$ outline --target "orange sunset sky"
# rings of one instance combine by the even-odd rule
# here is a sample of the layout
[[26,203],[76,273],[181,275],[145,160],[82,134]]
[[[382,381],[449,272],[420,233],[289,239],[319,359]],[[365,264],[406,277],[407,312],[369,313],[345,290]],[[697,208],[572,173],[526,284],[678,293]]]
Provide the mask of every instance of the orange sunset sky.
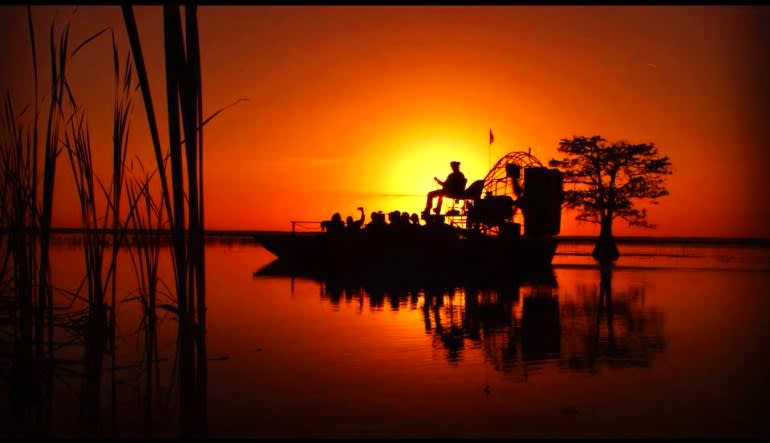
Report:
[[[336,211],[354,216],[359,205],[371,210],[420,212],[435,175],[443,179],[450,171],[448,161],[459,160],[469,181],[483,178],[492,163],[507,152],[528,149],[544,163],[556,155],[559,139],[601,134],[611,141],[654,142],[673,162],[673,174],[666,179],[671,194],[647,211],[655,230],[628,227],[616,220],[616,235],[770,237],[768,114],[768,23],[770,8],[713,6],[608,7],[604,6],[317,7],[204,6],[199,8],[205,115],[244,97],[248,100],[226,110],[206,126],[204,162],[206,224],[209,229],[289,230],[289,220],[322,220]],[[109,181],[113,81],[111,43],[106,33],[74,56],[68,68],[73,93],[88,111],[98,175]],[[113,28],[122,59],[129,47],[119,6],[49,7],[33,6],[43,95],[47,93],[48,26],[71,19],[70,50],[105,26]],[[33,102],[32,67],[25,6],[0,6],[2,84],[20,107]],[[134,7],[158,114],[165,116],[162,11],[158,6]],[[54,226],[79,226],[72,174],[64,155],[57,170]],[[153,163],[144,108],[138,90],[134,97],[129,155]],[[598,226],[575,223],[573,212],[563,212],[562,234],[596,234]],[[489,153],[488,130],[493,129],[496,138]],[[165,118],[161,118],[161,139],[166,147]]]

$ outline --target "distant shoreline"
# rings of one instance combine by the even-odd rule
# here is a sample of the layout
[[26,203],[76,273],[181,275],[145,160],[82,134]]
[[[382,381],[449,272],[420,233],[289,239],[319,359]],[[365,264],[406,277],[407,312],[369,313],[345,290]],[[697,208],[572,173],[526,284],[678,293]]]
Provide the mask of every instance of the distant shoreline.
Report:
[[[737,238],[715,237],[685,237],[663,236],[615,236],[617,243],[622,244],[640,244],[691,245],[695,244],[706,245],[721,245],[770,246],[770,238],[751,238],[743,237]],[[206,230],[205,238],[251,238],[258,234],[288,234],[289,230]],[[596,236],[589,236],[561,235],[557,237],[560,243],[567,244],[591,244],[596,241]],[[79,228],[52,228],[51,234],[79,234],[84,231]],[[130,229],[129,234],[136,233]]]

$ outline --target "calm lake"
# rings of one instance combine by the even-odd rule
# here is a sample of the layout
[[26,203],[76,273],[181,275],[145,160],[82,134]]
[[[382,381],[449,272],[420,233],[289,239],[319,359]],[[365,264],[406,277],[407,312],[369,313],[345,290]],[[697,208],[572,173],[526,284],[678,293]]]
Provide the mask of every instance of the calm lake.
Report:
[[[275,257],[249,241],[209,241],[206,252],[208,312],[208,407],[210,436],[248,437],[770,437],[770,249],[756,247],[619,245],[623,255],[605,282],[589,256],[590,245],[561,245],[554,260],[553,281],[492,288],[435,287],[423,288],[316,281],[298,278],[254,276]],[[141,436],[143,419],[139,394],[141,383],[138,304],[130,298],[137,285],[127,252],[120,256],[119,284],[119,378],[117,428],[120,436]],[[174,344],[175,322],[169,313],[162,318],[159,379],[162,390],[154,419],[156,435],[175,435]],[[53,252],[53,280],[58,287],[75,292],[83,277],[83,255],[80,247],[58,241]],[[55,427],[60,435],[76,434],[78,383],[61,375],[55,398]],[[174,286],[164,258],[161,272],[168,286]],[[103,416],[109,416],[109,394],[105,388]],[[80,351],[74,347],[68,351],[75,359]]]

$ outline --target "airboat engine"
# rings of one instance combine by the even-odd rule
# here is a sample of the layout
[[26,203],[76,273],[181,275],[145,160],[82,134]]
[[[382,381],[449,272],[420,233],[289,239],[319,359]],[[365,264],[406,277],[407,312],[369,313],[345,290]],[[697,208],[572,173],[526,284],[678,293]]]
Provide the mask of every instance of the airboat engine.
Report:
[[541,167],[524,168],[524,193],[521,207],[523,212],[525,236],[549,236],[558,235],[560,231],[561,209],[563,190],[563,181],[561,172],[557,169]]

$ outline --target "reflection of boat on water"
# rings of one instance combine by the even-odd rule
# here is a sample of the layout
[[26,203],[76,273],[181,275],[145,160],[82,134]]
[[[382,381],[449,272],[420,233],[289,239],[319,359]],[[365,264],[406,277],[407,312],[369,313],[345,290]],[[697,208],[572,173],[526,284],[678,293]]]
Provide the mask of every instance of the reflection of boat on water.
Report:
[[429,274],[414,272],[398,275],[349,273],[345,272],[306,272],[299,274],[275,261],[258,272],[262,276],[289,276],[312,279],[319,283],[321,299],[338,308],[345,305],[376,311],[420,311],[426,334],[430,336],[434,349],[441,351],[449,364],[458,365],[475,360],[467,355],[481,351],[483,360],[510,380],[526,382],[530,376],[552,369],[597,374],[604,368],[626,368],[649,367],[657,354],[666,351],[663,312],[645,302],[645,288],[635,283],[613,292],[611,271],[600,269],[600,282],[580,283],[573,289],[560,288],[552,271],[521,276],[514,274]]
[[385,226],[381,229],[338,233],[304,232],[267,233],[254,236],[258,243],[275,255],[288,267],[321,271],[340,270],[363,272],[384,269],[391,271],[448,272],[528,272],[550,266],[557,247],[556,236],[559,232],[562,194],[562,177],[558,170],[544,167],[535,157],[523,152],[512,152],[501,158],[483,180],[476,180],[462,194],[446,196],[447,200],[453,201],[452,207],[439,216],[427,215],[425,226]]

